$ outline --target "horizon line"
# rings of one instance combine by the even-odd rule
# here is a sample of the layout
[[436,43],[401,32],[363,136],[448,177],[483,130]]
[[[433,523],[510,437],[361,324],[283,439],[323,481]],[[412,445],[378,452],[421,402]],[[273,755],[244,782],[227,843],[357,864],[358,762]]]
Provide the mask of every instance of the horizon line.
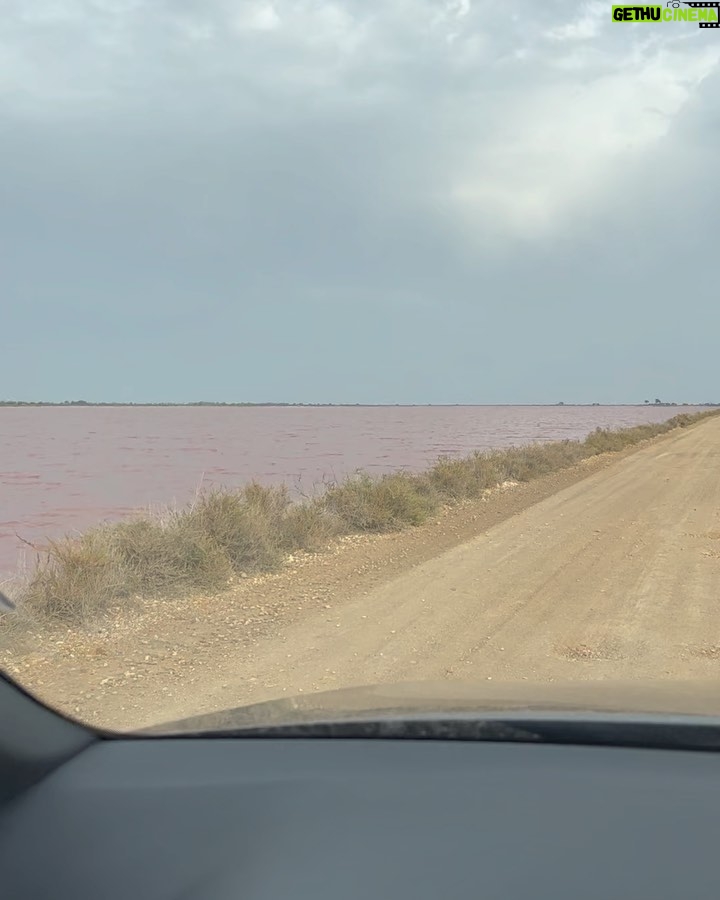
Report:
[[720,406],[720,402],[698,401],[627,401],[605,402],[590,401],[524,402],[443,402],[439,403],[427,402],[408,403],[398,402],[323,402],[257,401],[104,401],[66,400],[61,401],[33,400],[0,400],[0,407],[46,406],[53,407],[242,407],[336,407],[347,408],[362,407],[366,408],[427,407],[474,407],[497,406],[534,406],[547,407],[570,406],[643,406],[659,407],[682,406]]

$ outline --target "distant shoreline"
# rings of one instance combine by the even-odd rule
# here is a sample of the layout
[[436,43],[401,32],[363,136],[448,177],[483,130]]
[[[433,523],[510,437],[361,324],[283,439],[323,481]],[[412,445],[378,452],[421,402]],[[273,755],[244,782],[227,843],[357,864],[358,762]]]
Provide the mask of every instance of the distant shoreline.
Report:
[[671,402],[577,403],[564,402],[552,403],[362,403],[300,403],[278,402],[209,402],[204,401],[180,403],[148,402],[108,402],[72,401],[53,402],[49,401],[0,401],[0,408],[36,408],[40,407],[63,408],[242,408],[250,407],[255,408],[416,408],[499,407],[534,407],[545,408],[568,407],[651,407],[655,408],[690,407],[714,408],[720,406],[720,402],[684,403]]

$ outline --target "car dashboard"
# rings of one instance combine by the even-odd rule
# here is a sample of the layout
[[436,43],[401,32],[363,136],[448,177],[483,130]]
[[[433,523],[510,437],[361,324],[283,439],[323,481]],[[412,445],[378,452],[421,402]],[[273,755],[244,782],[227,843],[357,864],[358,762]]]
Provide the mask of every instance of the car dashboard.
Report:
[[0,865],[3,893],[7,898],[194,900],[333,898],[525,898],[557,900],[709,898],[717,893],[720,838],[720,758],[715,752],[521,743],[429,740],[175,737],[94,741],[5,804],[0,814]]

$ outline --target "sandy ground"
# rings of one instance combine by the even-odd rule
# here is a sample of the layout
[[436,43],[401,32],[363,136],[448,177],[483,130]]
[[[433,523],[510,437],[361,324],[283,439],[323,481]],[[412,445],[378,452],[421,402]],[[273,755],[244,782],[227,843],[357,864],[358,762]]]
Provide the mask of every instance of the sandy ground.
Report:
[[224,596],[165,599],[118,611],[92,631],[33,635],[25,645],[0,655],[3,666],[44,700],[80,718],[111,728],[132,728],[237,705],[331,688],[432,679],[548,682],[618,679],[716,679],[720,674],[720,418],[714,418],[617,456],[600,457],[530,484],[511,486],[477,502],[447,512],[437,520],[401,534],[346,539],[324,554],[291,559],[280,574],[238,581]]

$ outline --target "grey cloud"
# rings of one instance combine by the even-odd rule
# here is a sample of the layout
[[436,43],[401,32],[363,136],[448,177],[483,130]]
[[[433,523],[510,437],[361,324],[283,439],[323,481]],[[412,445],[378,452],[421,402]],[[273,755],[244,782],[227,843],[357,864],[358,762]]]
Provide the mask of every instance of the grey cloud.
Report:
[[[497,15],[497,5],[425,2],[339,3],[109,2],[11,4],[0,40],[0,58],[11,63],[11,89],[0,99],[2,290],[9,300],[6,327],[19,338],[0,365],[5,391],[16,396],[80,395],[89,383],[99,397],[257,399],[442,402],[577,399],[636,399],[645,389],[703,397],[711,375],[709,328],[720,325],[712,300],[711,237],[715,201],[702,176],[716,135],[717,44],[689,33],[652,36],[605,24],[594,5],[513,3],[518,19]],[[668,175],[681,159],[693,160],[681,175]]]

